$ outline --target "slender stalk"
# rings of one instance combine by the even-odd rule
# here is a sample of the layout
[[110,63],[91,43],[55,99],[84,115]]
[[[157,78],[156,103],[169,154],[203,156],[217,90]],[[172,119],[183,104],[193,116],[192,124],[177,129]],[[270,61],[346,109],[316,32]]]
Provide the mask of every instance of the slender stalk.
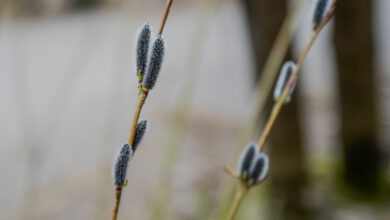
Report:
[[136,106],[136,107],[133,118],[131,129],[128,141],[128,144],[132,147],[134,140],[136,129],[136,128],[141,111],[146,99],[148,95],[148,93],[146,92],[140,92],[140,94],[138,96],[138,100]]
[[116,200],[115,205],[112,216],[112,220],[116,220],[117,219],[117,215],[119,208],[120,201],[122,192],[122,188],[118,187],[116,190]]
[[233,220],[235,217],[237,213],[239,207],[241,203],[241,202],[247,193],[248,193],[249,189],[247,186],[242,183],[240,183],[237,190],[229,213],[228,220]]
[[173,1],[174,0],[168,0],[166,6],[163,16],[163,19],[162,19],[158,33],[158,35],[162,35],[164,27],[165,27],[165,25],[170,9],[171,5]]

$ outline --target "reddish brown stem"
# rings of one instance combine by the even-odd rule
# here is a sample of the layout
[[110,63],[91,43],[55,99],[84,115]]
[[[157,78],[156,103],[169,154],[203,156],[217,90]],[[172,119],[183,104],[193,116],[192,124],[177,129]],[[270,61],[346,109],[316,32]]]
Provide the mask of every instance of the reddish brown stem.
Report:
[[160,26],[158,33],[158,35],[162,35],[165,25],[167,19],[169,14],[170,8],[172,4],[173,0],[168,0],[166,6],[163,16]]
[[116,190],[116,200],[114,209],[112,215],[112,220],[116,220],[117,218],[117,216],[119,208],[120,201],[122,192],[122,188],[121,187],[117,187]]
[[143,91],[141,91],[138,96],[138,99],[136,107],[133,118],[131,129],[129,137],[128,144],[132,147],[134,140],[136,129],[136,128],[139,118],[141,111],[147,97],[148,93]]

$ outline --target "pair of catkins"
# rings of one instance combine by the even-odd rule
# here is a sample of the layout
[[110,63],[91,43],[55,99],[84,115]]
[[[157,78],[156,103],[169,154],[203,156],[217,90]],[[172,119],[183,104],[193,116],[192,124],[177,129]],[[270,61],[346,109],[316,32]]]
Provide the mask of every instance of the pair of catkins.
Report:
[[128,164],[134,153],[138,147],[146,131],[147,127],[147,120],[140,120],[137,125],[133,144],[132,148],[129,144],[124,144],[124,145],[120,150],[116,157],[113,168],[113,181],[115,186],[120,188],[125,186],[127,185],[127,181],[126,176]]

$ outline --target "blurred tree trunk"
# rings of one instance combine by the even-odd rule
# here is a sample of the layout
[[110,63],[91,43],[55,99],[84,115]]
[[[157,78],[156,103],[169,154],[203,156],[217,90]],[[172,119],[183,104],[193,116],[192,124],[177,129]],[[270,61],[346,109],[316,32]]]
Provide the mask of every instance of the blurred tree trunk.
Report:
[[271,49],[273,43],[278,33],[280,27],[283,21],[286,14],[286,5],[284,0],[243,0],[245,4],[246,13],[248,21],[249,29],[251,37],[256,68],[255,82],[257,82],[261,71],[268,56]]
[[334,40],[338,66],[341,109],[342,118],[341,123],[343,151],[344,155],[344,171],[343,176],[344,180],[347,184],[360,192],[371,194],[377,191],[378,186],[380,163],[380,152],[377,139],[378,135],[378,122],[377,111],[375,102],[374,67],[373,63],[372,8],[373,1],[369,0],[363,0],[359,1],[351,0],[344,0],[338,2],[335,25]]
[[[310,219],[303,200],[303,190],[305,185],[306,175],[304,169],[304,162],[305,160],[301,143],[301,130],[298,115],[297,90],[292,100],[281,113],[277,121],[270,137],[271,147],[270,146],[271,156],[271,172],[270,179],[272,206],[275,207],[281,202],[281,210],[276,210],[279,214],[275,217],[279,219],[299,220]],[[276,37],[286,15],[286,0],[244,0],[246,8],[252,40],[257,70],[257,74],[261,72]],[[272,214],[269,219],[275,218]],[[260,77],[256,75],[256,80]]]
[[101,0],[72,0],[71,7],[73,9],[88,9],[96,7],[103,1]]

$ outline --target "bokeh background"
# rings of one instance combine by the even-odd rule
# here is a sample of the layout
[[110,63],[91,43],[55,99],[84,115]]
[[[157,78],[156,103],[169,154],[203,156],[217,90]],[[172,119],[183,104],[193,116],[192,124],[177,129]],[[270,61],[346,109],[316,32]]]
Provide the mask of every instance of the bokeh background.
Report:
[[[109,219],[114,201],[114,187],[110,179],[113,157],[127,139],[137,96],[137,82],[134,57],[134,43],[138,29],[148,21],[157,31],[165,5],[165,0],[1,0],[0,5],[0,184],[0,219]],[[253,113],[257,85],[269,53],[288,11],[297,10],[290,28],[293,34],[292,43],[283,60],[296,59],[309,38],[311,29],[310,18],[313,0],[180,0],[174,0],[164,33],[167,44],[166,57],[158,83],[149,96],[140,117],[149,120],[149,128],[140,147],[130,165],[128,175],[129,185],[125,188],[119,213],[119,219],[225,219],[237,181],[222,172],[224,165],[234,167],[240,150],[251,140],[256,140],[273,103],[270,97],[262,111]],[[390,0],[340,0],[335,19],[324,29],[305,61],[292,102],[284,108],[265,149],[271,159],[269,178],[264,184],[253,189],[241,206],[237,219],[291,219],[390,220],[390,167],[388,162],[390,139],[390,91],[387,86],[390,82],[390,29],[389,20]],[[255,124],[257,129],[247,130],[248,124]],[[252,114],[262,115],[253,121]]]

